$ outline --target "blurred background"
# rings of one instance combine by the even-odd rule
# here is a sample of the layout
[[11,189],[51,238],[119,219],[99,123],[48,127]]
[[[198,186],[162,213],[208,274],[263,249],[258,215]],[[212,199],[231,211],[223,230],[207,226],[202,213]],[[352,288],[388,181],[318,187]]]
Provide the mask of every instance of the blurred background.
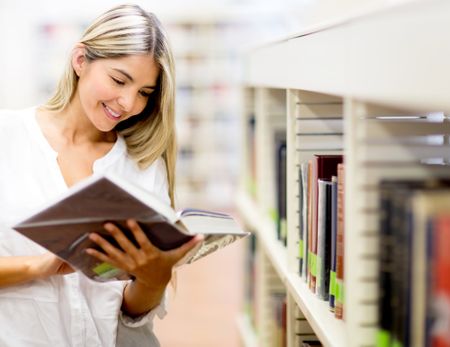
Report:
[[[219,1],[183,0],[148,1],[133,1],[159,17],[168,31],[175,57],[177,73],[177,130],[179,138],[179,150],[177,194],[178,207],[194,207],[220,210],[234,213],[234,195],[238,179],[240,156],[240,141],[241,85],[245,70],[243,57],[248,50],[265,42],[295,34],[308,27],[317,27],[343,16],[351,16],[402,1],[382,0],[342,0],[338,2],[330,0],[223,0]],[[0,108],[14,109],[36,105],[45,101],[54,89],[72,48],[86,26],[101,13],[113,6],[124,2],[109,0],[94,1],[80,0],[71,2],[50,0],[33,1],[17,0],[0,0]],[[172,291],[168,315],[164,320],[156,322],[156,329],[163,346],[219,346],[228,347],[239,346],[236,320],[242,310],[244,291],[244,254],[243,245],[238,243],[220,252],[178,271],[177,288]],[[269,65],[268,69],[278,69]]]

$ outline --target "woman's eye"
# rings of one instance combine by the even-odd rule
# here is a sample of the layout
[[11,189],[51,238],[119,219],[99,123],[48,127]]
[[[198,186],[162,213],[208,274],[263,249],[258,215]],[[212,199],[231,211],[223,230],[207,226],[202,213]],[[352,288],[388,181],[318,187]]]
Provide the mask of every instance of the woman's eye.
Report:
[[124,85],[124,82],[120,80],[113,77],[111,77],[114,82],[119,85]]
[[142,96],[147,98],[150,97],[151,93],[152,92],[148,92],[142,91],[140,93]]

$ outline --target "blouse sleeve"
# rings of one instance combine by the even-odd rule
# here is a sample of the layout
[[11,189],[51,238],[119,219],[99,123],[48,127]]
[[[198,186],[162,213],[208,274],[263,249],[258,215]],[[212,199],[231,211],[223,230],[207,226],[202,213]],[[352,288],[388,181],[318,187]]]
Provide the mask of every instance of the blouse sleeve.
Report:
[[168,300],[168,292],[167,287],[160,302],[160,304],[148,312],[140,316],[132,318],[127,315],[122,311],[120,311],[119,318],[119,322],[128,327],[132,327],[133,328],[142,326],[148,324],[153,325],[153,320],[157,315],[159,319],[163,319],[167,313],[166,309]]

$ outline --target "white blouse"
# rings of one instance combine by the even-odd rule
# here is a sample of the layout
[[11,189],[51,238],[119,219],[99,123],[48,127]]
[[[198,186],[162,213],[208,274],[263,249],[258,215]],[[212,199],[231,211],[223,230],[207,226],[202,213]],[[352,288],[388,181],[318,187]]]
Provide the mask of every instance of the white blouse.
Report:
[[[156,314],[161,318],[165,315],[165,297],[160,305],[144,316],[134,320],[120,312],[125,281],[116,281],[104,283],[93,282],[78,272],[63,276],[53,276],[44,280],[37,280],[20,285],[0,289],[0,346],[29,347],[67,346],[76,347],[116,346],[116,339],[118,346],[144,346],[142,338],[146,341],[145,346],[157,346],[158,343],[152,332],[152,320]],[[11,229],[11,225],[68,189],[57,162],[57,154],[48,143],[36,121],[36,108],[30,108],[25,110],[0,112],[0,256],[21,256],[43,254],[44,249]],[[93,168],[94,173],[111,172],[123,176],[155,194],[169,205],[168,186],[164,162],[161,157],[146,170],[140,170],[133,160],[128,156],[124,139],[119,136],[111,150],[103,157],[95,161]]]

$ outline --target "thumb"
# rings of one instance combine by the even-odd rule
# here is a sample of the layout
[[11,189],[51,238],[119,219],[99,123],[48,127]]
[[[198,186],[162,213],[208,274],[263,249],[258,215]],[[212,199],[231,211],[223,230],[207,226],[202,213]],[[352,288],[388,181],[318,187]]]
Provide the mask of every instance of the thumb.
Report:
[[179,247],[173,250],[175,258],[178,260],[182,258],[190,251],[205,240],[203,235],[196,235],[190,240]]

